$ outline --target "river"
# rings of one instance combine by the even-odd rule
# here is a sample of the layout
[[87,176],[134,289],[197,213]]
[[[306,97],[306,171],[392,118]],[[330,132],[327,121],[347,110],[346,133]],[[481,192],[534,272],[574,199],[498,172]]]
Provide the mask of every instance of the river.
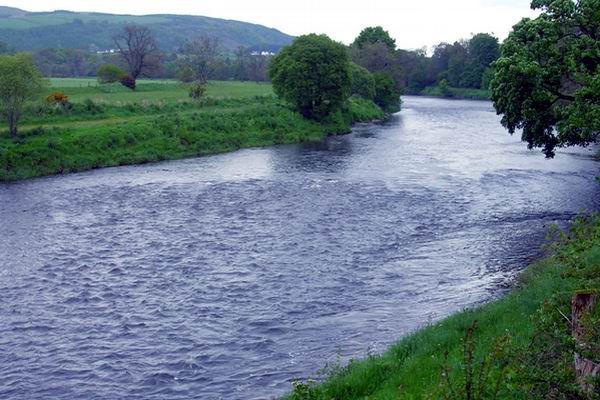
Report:
[[292,379],[313,376],[326,364],[380,352],[401,335],[456,311],[501,295],[518,272],[539,255],[548,228],[553,222],[563,225],[580,211],[600,208],[600,186],[593,179],[600,172],[590,149],[567,149],[548,161],[502,129],[490,103],[405,97],[403,110],[386,123],[357,126],[350,135],[329,138],[321,143],[242,150],[228,154],[149,165],[115,168],[0,185],[0,399],[269,399],[289,391]]

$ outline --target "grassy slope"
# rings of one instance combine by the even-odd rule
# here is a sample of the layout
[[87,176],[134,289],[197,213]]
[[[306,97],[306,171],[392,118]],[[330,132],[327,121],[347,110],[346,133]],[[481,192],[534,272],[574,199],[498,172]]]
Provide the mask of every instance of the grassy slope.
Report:
[[475,89],[459,88],[449,87],[448,92],[444,93],[439,86],[432,86],[426,88],[418,94],[420,95],[437,97],[460,99],[485,100],[491,100],[491,91],[487,90],[479,89]]
[[[439,398],[462,399],[467,397],[459,388],[466,382],[463,372],[467,364],[464,360],[465,333],[476,319],[477,325],[475,332],[475,366],[495,351],[498,339],[508,334],[511,339],[505,377],[500,380],[498,399],[564,398],[577,399],[572,368],[573,352],[560,347],[570,339],[570,326],[559,313],[570,315],[569,300],[578,289],[600,289],[600,218],[594,217],[589,221],[576,223],[568,240],[564,238],[555,255],[528,268],[515,288],[506,297],[473,310],[462,312],[404,338],[382,355],[351,363],[348,367],[335,369],[330,377],[322,383],[299,384],[288,399],[345,399],[414,399]],[[450,386],[441,378],[443,365],[449,366],[450,378],[456,392],[448,397],[444,395]],[[561,338],[540,343],[539,338],[554,336]],[[539,311],[543,304],[550,304],[548,313]],[[544,360],[545,354],[553,354],[549,360]],[[549,397],[550,386],[555,397]],[[600,321],[596,320],[595,327],[600,328]],[[443,356],[448,351],[448,362]],[[550,327],[540,328],[544,323]],[[596,336],[596,350],[599,343]]]
[[328,134],[348,132],[351,123],[383,118],[383,112],[370,101],[354,98],[350,99],[344,112],[329,123],[321,124],[306,120],[271,96],[272,88],[267,84],[232,82],[213,82],[208,89],[208,97],[199,101],[190,101],[186,87],[174,82],[141,83],[138,91],[132,92],[117,86],[106,88],[97,87],[94,82],[68,80],[52,80],[53,86],[47,92],[60,91],[68,95],[73,105],[69,112],[41,105],[33,106],[24,119],[20,137],[17,141],[10,139],[6,132],[0,134],[0,181],[9,181],[59,173],[67,173],[103,167],[134,164],[225,152],[241,148],[319,140]]

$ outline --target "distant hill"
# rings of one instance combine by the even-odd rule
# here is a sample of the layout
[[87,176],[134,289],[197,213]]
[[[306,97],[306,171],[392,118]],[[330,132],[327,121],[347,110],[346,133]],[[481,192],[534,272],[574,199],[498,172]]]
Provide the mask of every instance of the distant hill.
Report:
[[250,23],[199,16],[179,15],[151,15],[143,16],[121,15],[86,12],[73,12],[61,10],[50,12],[29,12],[15,8],[0,6],[0,40],[17,50],[36,50],[46,48],[75,48],[96,51],[110,50],[113,46],[111,38],[127,24],[132,23],[148,26],[154,32],[161,49],[174,52],[186,39],[191,39],[201,36],[214,36],[220,38],[222,43],[227,49],[232,50],[242,45],[253,50],[276,51],[291,42],[293,37],[272,28]]

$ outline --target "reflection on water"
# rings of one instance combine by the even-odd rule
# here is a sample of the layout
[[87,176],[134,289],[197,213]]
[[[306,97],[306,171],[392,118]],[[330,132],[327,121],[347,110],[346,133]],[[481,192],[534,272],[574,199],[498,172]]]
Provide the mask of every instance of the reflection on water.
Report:
[[212,157],[104,170],[0,186],[0,398],[20,399],[208,398],[238,399],[269,398],[289,390],[291,379],[311,376],[327,362],[381,351],[398,337],[431,320],[498,295],[519,270],[537,255],[549,223],[565,223],[580,211],[598,208],[599,188],[593,181],[598,169],[588,150],[571,149],[548,161],[503,131],[489,103],[408,97],[402,112],[383,124],[358,126],[352,135],[330,138],[321,143],[246,150]]

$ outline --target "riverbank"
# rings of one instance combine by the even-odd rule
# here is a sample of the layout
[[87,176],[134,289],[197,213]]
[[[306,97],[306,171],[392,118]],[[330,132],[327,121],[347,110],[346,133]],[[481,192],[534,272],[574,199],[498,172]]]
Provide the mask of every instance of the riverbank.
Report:
[[216,82],[209,85],[207,97],[195,102],[187,97],[187,87],[174,83],[141,83],[136,93],[117,86],[101,87],[89,82],[87,87],[82,80],[55,80],[51,92],[62,92],[70,98],[65,104],[35,104],[26,111],[18,140],[11,139],[5,130],[0,136],[0,183],[48,175],[76,172],[99,168],[154,162],[226,152],[242,148],[301,142],[317,141],[330,134],[347,133],[353,123],[377,120],[384,118],[384,112],[372,102],[359,98],[349,98],[343,111],[327,122],[321,124],[307,120],[277,100],[272,94],[271,86],[267,84]]
[[439,86],[431,86],[427,87],[417,94],[424,96],[447,98],[455,99],[476,100],[491,100],[491,91],[487,90],[479,89],[461,88],[451,87],[447,87],[444,89]]
[[[289,400],[346,399],[494,398],[505,399],[547,398],[586,398],[578,392],[573,365],[574,342],[571,337],[570,314],[571,298],[579,290],[600,291],[600,217],[596,215],[585,219],[576,220],[567,234],[557,234],[551,249],[554,255],[532,265],[522,274],[509,294],[503,298],[472,310],[459,313],[402,339],[384,354],[331,369],[330,374],[322,383],[308,382],[295,384],[293,393],[285,398]],[[587,321],[590,345],[584,355],[600,363],[600,305],[597,305],[594,313]]]

